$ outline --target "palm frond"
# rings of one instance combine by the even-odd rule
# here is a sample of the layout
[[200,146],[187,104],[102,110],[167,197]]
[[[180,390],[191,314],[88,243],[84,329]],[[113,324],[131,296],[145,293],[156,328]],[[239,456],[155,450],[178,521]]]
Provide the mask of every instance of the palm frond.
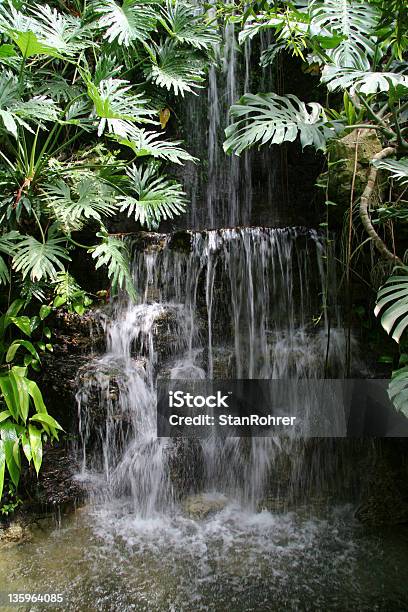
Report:
[[146,41],[150,38],[150,33],[155,29],[157,20],[156,13],[149,4],[140,0],[124,0],[120,6],[113,0],[97,0],[93,6],[96,13],[100,15],[98,23],[100,28],[104,31],[105,38],[111,43],[115,41],[120,45],[128,47],[139,41]]
[[274,93],[266,94],[248,94],[242,97],[238,104],[231,106],[230,114],[236,121],[225,130],[226,138],[223,149],[227,152],[234,152],[239,155],[242,151],[256,144],[262,145],[267,143],[274,144],[280,144],[284,142],[294,142],[299,135],[302,147],[310,145],[323,150],[328,139],[335,135],[335,130],[328,123],[324,116],[323,108],[317,103],[305,104],[294,95],[280,96]]
[[153,131],[148,131],[132,126],[129,130],[126,138],[115,137],[115,139],[123,145],[130,147],[137,157],[151,156],[155,158],[164,159],[177,164],[181,164],[185,161],[198,161],[193,157],[189,153],[179,146],[182,141],[172,141],[162,140],[160,133]]
[[43,197],[45,204],[51,211],[57,222],[62,226],[63,230],[68,232],[80,230],[88,220],[95,220],[101,222],[103,217],[110,216],[118,211],[113,190],[105,184],[94,177],[85,177],[80,180],[71,187],[64,180],[59,180],[54,184],[45,186]]
[[70,260],[67,250],[61,245],[66,242],[66,238],[62,237],[55,237],[51,234],[43,243],[32,236],[26,236],[19,242],[13,258],[12,265],[16,272],[21,272],[23,279],[29,275],[32,281],[37,281],[43,279],[49,279],[54,280],[56,277],[57,269],[64,270],[64,266],[61,260]]
[[196,48],[205,50],[214,46],[220,42],[220,38],[215,28],[203,22],[202,17],[197,11],[197,7],[189,3],[178,0],[174,2],[167,0],[165,5],[162,9],[162,13],[161,22],[172,38],[181,43],[190,45]]
[[370,60],[374,55],[376,46],[373,34],[379,20],[379,12],[373,5],[364,0],[313,0],[310,5],[311,27],[311,35],[316,31],[320,34],[326,30],[328,33],[340,35],[344,39],[333,49],[328,49],[326,53],[335,65],[342,68],[352,68],[365,70],[370,68]]
[[96,235],[103,240],[98,246],[89,250],[96,261],[95,268],[98,269],[103,266],[107,267],[108,276],[111,280],[112,292],[114,295],[120,289],[126,290],[129,295],[132,299],[136,299],[136,294],[130,270],[129,256],[126,244],[121,240],[108,235],[107,231],[103,229]]
[[366,95],[382,92],[389,92],[390,86],[407,88],[407,96],[408,94],[408,76],[391,72],[370,72],[358,70],[351,68],[339,68],[335,66],[326,66],[323,71],[322,76],[322,82],[325,83],[330,91],[335,91],[341,89],[349,89],[352,96],[356,91]]
[[186,207],[186,201],[185,194],[179,183],[157,175],[154,166],[150,166],[137,168],[136,165],[126,171],[130,181],[130,191],[136,195],[122,196],[120,199],[122,203],[121,212],[127,210],[128,216],[134,215],[136,221],[138,221],[149,228],[156,227],[162,219],[171,219],[185,211]]
[[373,164],[376,167],[388,171],[391,175],[391,177],[403,185],[406,185],[408,182],[408,157],[404,157],[399,160],[387,159],[374,161]]
[[193,51],[179,48],[174,40],[168,40],[159,46],[155,45],[155,50],[151,52],[154,57],[154,61],[145,72],[146,78],[154,83],[159,87],[166,89],[169,91],[173,90],[174,94],[183,96],[187,92],[196,94],[194,89],[202,87],[203,77],[203,60],[196,57]]

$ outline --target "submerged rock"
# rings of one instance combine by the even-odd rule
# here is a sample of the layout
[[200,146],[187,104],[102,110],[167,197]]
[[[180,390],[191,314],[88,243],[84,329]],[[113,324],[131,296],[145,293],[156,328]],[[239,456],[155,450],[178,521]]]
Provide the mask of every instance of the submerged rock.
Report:
[[218,494],[203,493],[189,496],[182,503],[183,510],[193,519],[203,519],[210,515],[221,511],[226,507],[228,500],[225,496]]

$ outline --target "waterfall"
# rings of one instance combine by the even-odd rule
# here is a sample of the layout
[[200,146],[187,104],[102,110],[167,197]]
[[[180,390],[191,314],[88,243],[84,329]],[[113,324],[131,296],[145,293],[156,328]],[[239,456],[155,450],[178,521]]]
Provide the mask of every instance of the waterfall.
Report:
[[[124,496],[132,500],[134,511],[144,516],[169,510],[176,501],[170,466],[179,448],[172,440],[156,438],[156,411],[155,386],[158,378],[239,378],[318,378],[324,376],[328,351],[330,371],[333,376],[341,375],[343,366],[344,336],[338,320],[332,320],[329,344],[327,319],[322,311],[322,297],[333,280],[326,275],[324,239],[315,231],[302,228],[277,229],[259,228],[239,228],[198,232],[189,231],[166,235],[148,234],[137,237],[132,245],[134,278],[139,298],[135,305],[123,296],[104,321],[107,343],[106,354],[87,365],[79,373],[78,405],[83,459],[83,472],[97,494],[112,499]],[[202,442],[199,449],[202,465],[200,480],[204,489],[220,491],[254,507],[262,498],[276,456],[282,451],[282,442],[275,438],[246,440],[231,438],[223,442],[212,439]]]
[[[201,161],[196,165],[189,163],[181,176],[191,203],[187,219],[187,227],[195,229],[233,227],[262,222],[276,226],[282,225],[282,218],[276,185],[279,157],[274,149],[267,147],[260,154],[248,151],[241,156],[225,155],[223,149],[224,131],[230,122],[229,109],[243,94],[251,90],[273,91],[272,70],[264,77],[255,77],[253,67],[257,65],[258,48],[253,49],[253,44],[249,39],[242,47],[238,45],[236,28],[232,22],[219,27],[222,41],[215,51],[215,63],[209,67],[206,95],[193,96],[180,112],[183,131],[189,151]],[[209,8],[209,19],[216,19],[216,10]]]

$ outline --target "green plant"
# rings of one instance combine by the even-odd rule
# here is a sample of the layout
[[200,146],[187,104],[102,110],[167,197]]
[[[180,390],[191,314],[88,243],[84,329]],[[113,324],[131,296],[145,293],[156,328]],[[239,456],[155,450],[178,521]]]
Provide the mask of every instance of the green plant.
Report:
[[[41,325],[49,311],[42,309],[38,316],[29,317],[20,313],[24,305],[24,300],[15,300],[0,318],[0,403],[1,407],[0,416],[0,498],[1,500],[6,469],[14,487],[18,487],[22,465],[22,452],[29,463],[33,462],[34,467],[38,475],[42,461],[43,439],[58,440],[58,431],[62,429],[56,420],[48,414],[41,392],[35,381],[30,379],[28,374],[29,366],[38,371],[41,363],[40,354],[41,350],[52,350],[52,346],[48,341],[51,334],[50,330]],[[24,338],[18,337],[13,339],[12,327],[24,332]],[[38,340],[32,340],[33,333],[42,327],[42,332]],[[43,336],[47,339],[44,343]]]

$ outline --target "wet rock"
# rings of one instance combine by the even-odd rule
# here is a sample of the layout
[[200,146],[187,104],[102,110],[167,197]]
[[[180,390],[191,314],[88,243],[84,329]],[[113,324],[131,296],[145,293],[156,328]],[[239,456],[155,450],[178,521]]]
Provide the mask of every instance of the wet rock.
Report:
[[85,492],[79,481],[75,480],[75,475],[80,470],[68,443],[63,443],[45,446],[42,466],[38,478],[34,470],[30,469],[23,477],[24,490],[27,498],[24,505],[24,511],[37,512],[54,512],[58,510],[62,512],[70,512],[79,504],[81,504],[85,496]]
[[53,324],[53,352],[45,354],[42,360],[42,368],[39,382],[48,410],[67,432],[72,432],[76,430],[76,422],[77,412],[75,395],[77,391],[77,376],[79,371],[96,353],[105,351],[105,338],[101,316],[99,312],[92,311],[82,316],[66,313],[58,313]]
[[227,498],[225,496],[216,494],[209,494],[201,493],[203,494],[194,495],[187,497],[183,502],[182,506],[185,512],[193,519],[203,519],[212,514],[222,511],[226,506],[228,502]]
[[203,461],[202,448],[198,441],[193,439],[184,439],[174,438],[168,448],[168,456],[170,479],[172,484],[175,497],[179,499],[187,493],[196,492],[201,486],[204,472]]
[[27,526],[22,522],[17,519],[12,521],[9,525],[0,528],[0,549],[8,548],[31,540],[31,534]]

